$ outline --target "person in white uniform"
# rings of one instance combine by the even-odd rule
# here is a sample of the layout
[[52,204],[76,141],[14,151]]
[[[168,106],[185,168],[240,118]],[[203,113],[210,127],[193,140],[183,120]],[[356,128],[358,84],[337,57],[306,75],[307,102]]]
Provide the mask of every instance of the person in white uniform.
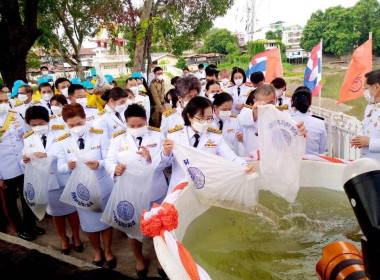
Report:
[[213,96],[222,92],[221,89],[220,83],[215,80],[212,80],[207,83],[205,88],[206,92],[205,97],[207,97],[212,103],[214,100]]
[[[161,204],[166,195],[168,187],[163,171],[166,166],[158,166],[161,162],[160,153],[162,146],[163,137],[159,129],[153,127],[147,126],[147,119],[145,109],[137,104],[131,104],[125,112],[125,117],[128,128],[115,133],[111,141],[107,157],[105,163],[105,167],[109,175],[113,178],[116,176],[121,176],[128,166],[119,162],[124,158],[129,162],[133,161],[138,162],[144,165],[151,165],[155,170],[151,190],[151,204],[156,203]],[[136,258],[136,270],[139,277],[142,278],[146,277],[148,270],[142,252],[142,243],[135,239],[128,237],[128,242]],[[146,180],[142,176],[141,181]]]
[[294,93],[291,101],[293,109],[297,110],[292,114],[293,119],[298,123],[303,121],[306,128],[308,132],[308,137],[306,141],[306,147],[305,154],[312,154],[316,155],[325,153],[327,141],[327,136],[326,129],[324,121],[313,116],[307,113],[311,105],[312,99],[310,92],[306,90],[299,90]]
[[[79,218],[75,207],[71,205],[64,203],[59,200],[70,175],[59,173],[57,169],[57,151],[58,147],[57,136],[63,134],[64,129],[56,125],[52,130],[49,125],[50,118],[47,109],[41,106],[34,106],[27,109],[25,120],[32,130],[24,135],[24,151],[31,153],[38,158],[50,157],[52,161],[50,169],[45,171],[49,174],[48,181],[48,206],[46,212],[52,216],[55,228],[60,239],[61,245],[61,253],[65,255],[70,255],[70,248],[69,239],[66,234],[66,218],[71,228],[73,245],[76,252],[83,252],[83,246],[79,234]],[[24,164],[29,164],[30,158],[24,154],[23,159]]]
[[53,115],[50,116],[50,120],[49,125],[51,128],[56,125],[60,126],[64,125],[66,130],[68,129],[62,117],[62,110],[64,106],[68,104],[67,100],[65,96],[61,94],[57,94],[52,97],[50,101],[51,106],[51,110],[53,114]]
[[200,81],[204,80],[206,78],[205,69],[204,71],[204,66],[203,64],[199,64],[198,67],[198,71],[195,72],[194,76]]
[[113,134],[123,129],[126,129],[126,126],[124,116],[124,112],[130,103],[128,101],[128,92],[126,92],[131,90],[125,90],[120,87],[115,87],[102,94],[101,98],[107,102],[104,109],[98,113],[98,115],[93,124],[94,127],[99,128],[103,130],[108,139],[111,139]]
[[41,103],[37,100],[33,100],[33,89],[31,86],[27,85],[22,85],[24,86],[20,86],[18,90],[17,99],[15,98],[14,100],[15,102],[13,106],[14,110],[15,110],[20,114],[23,119],[25,118],[25,111],[30,107],[36,105],[41,105]]
[[242,109],[243,108],[247,98],[253,89],[252,87],[246,84],[246,76],[244,70],[240,68],[235,68],[232,73],[231,80],[232,85],[228,88],[228,93],[233,97],[234,103],[233,101],[232,113],[237,114],[239,114]]
[[361,158],[371,158],[380,159],[380,126],[379,122],[380,118],[380,69],[371,71],[365,74],[366,79],[364,85],[364,96],[369,103],[366,108],[363,121],[362,122],[363,126],[358,136],[353,137],[351,140],[351,146],[361,149]]
[[271,85],[273,85],[275,89],[277,100],[276,106],[284,109],[284,110],[289,109],[290,109],[291,105],[292,95],[285,92],[286,90],[286,82],[283,78],[279,77],[276,78],[271,81]]
[[184,173],[176,158],[173,155],[172,151],[174,142],[180,143],[184,145],[188,145],[193,147],[222,157],[233,162],[246,166],[246,172],[250,173],[254,171],[254,167],[236,155],[226,143],[220,130],[210,127],[213,122],[212,104],[207,98],[201,97],[194,97],[185,108],[183,113],[184,121],[184,126],[178,126],[173,128],[168,131],[168,139],[165,139],[163,143],[163,149],[161,154],[161,158],[164,163],[172,165],[172,174],[170,183],[168,193],[172,191],[184,177]]
[[206,85],[211,81],[218,81],[218,77],[219,73],[218,70],[211,68],[206,70],[206,77],[204,83],[201,83],[202,85],[201,91],[199,95],[199,96],[206,97],[206,90],[207,92]]
[[[63,118],[69,128],[69,132],[57,138],[59,144],[58,153],[58,172],[65,174],[70,174],[76,167],[76,152],[83,150],[91,154],[92,159],[85,164],[95,172],[101,190],[102,198],[102,210],[104,210],[112,189],[114,183],[112,179],[107,173],[104,167],[104,163],[108,150],[109,141],[102,129],[91,128],[87,125],[85,112],[83,107],[79,104],[69,104],[64,107],[62,113]],[[110,270],[116,267],[116,259],[113,255],[111,247],[112,243],[112,227],[100,221],[103,211],[97,212],[86,210],[81,208],[77,208],[81,227],[87,234],[94,252],[93,264],[102,267],[105,261],[107,266]],[[100,237],[102,237],[104,250],[100,246]]]
[[222,69],[219,74],[219,79],[222,91],[224,92],[228,92],[228,87],[232,85],[231,82],[231,72],[227,69]]
[[71,84],[70,80],[69,80],[66,78],[59,78],[54,82],[55,87],[59,93],[63,95],[67,98],[68,98],[68,89]]
[[186,77],[178,79],[176,83],[176,92],[179,102],[179,106],[170,110],[164,112],[162,116],[161,130],[165,138],[167,136],[168,130],[178,125],[179,126],[184,124],[184,121],[182,117],[182,112],[191,99],[199,95],[201,89],[201,85],[197,78],[192,75]]
[[41,105],[48,109],[49,113],[49,115],[52,115],[51,106],[50,101],[53,95],[54,91],[54,90],[53,86],[49,83],[41,83],[38,88],[41,95],[41,97],[40,101]]

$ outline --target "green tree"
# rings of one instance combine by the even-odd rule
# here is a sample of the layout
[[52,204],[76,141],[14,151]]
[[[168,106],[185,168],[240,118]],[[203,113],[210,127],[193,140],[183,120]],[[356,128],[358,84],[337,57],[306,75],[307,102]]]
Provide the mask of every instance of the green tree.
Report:
[[34,68],[35,70],[36,68],[39,69],[40,67],[40,58],[34,51],[30,50],[28,53],[27,58],[27,62],[26,69]]
[[176,65],[177,68],[182,69],[186,67],[187,65],[187,64],[186,60],[182,57],[180,57]]
[[238,39],[237,37],[231,34],[231,32],[226,29],[222,29],[214,28],[208,33],[204,41],[204,47],[201,49],[205,52],[226,54],[239,53],[240,51]]
[[280,30],[272,31],[270,30],[265,33],[265,38],[268,40],[282,40],[282,36],[283,34],[282,30]]

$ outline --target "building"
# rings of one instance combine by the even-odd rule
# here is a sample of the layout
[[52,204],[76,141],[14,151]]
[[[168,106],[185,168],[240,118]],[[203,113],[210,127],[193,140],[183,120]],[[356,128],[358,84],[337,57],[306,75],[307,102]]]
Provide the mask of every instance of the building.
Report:
[[197,54],[189,55],[184,57],[190,70],[194,71],[198,70],[198,64],[213,64],[217,65],[223,61],[226,55],[217,53],[209,53],[207,54]]
[[308,56],[309,58],[309,53],[303,49],[301,48],[300,44],[303,31],[303,27],[299,26],[300,25],[297,25],[293,26],[285,27],[283,30],[282,42],[286,47],[286,52],[285,52],[287,60],[290,63],[302,63],[307,62]]
[[175,56],[169,53],[152,53],[151,56],[151,60],[153,61],[157,61],[158,65],[170,65],[174,66],[176,65],[178,61],[178,57]]
[[295,64],[302,63],[306,63],[308,60],[310,53],[299,47],[297,48],[290,48],[285,50],[285,54],[286,56],[287,62]]

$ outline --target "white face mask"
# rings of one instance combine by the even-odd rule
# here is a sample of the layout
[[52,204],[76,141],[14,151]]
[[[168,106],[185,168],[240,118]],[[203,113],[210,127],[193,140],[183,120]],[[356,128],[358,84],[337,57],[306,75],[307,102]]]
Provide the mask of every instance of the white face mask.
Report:
[[124,112],[128,106],[128,104],[126,103],[122,105],[119,105],[115,106],[115,111],[121,114],[124,113]]
[[187,101],[183,101],[183,107],[185,108],[189,102],[189,100]]
[[234,80],[235,84],[235,85],[240,86],[243,84],[243,79],[236,79]]
[[53,113],[53,114],[57,116],[58,115],[62,113],[62,107],[56,106],[51,106],[51,110]]
[[227,120],[231,115],[231,111],[219,111],[219,118],[223,121]]
[[50,94],[46,93],[48,94],[42,94],[42,99],[48,102],[48,100],[49,102],[52,97],[52,94]]
[[10,108],[9,103],[3,103],[1,104],[0,105],[0,114],[2,115],[7,113]]
[[163,81],[163,75],[159,75],[158,74],[157,79],[161,81],[162,79]]
[[128,128],[127,130],[132,136],[136,138],[136,137],[140,137],[144,136],[147,131],[147,126],[143,126],[145,127],[135,128]]
[[138,86],[138,92],[142,92],[144,88],[144,86],[142,84]]
[[208,98],[212,103],[214,100],[214,95],[216,94],[212,93],[210,93],[208,94]]
[[133,95],[137,95],[139,90],[138,89],[137,85],[136,87],[131,87],[130,90],[135,94]]
[[84,126],[77,126],[69,129],[70,133],[72,133],[74,136],[79,137],[83,136],[83,133],[84,135],[86,129],[86,125],[82,125]]
[[67,99],[68,95],[68,88],[65,88],[61,90],[61,92]]
[[48,75],[48,71],[42,71],[42,75],[44,75],[44,76]]
[[228,84],[230,80],[226,78],[224,78],[223,77],[222,82],[224,85]]
[[368,102],[372,102],[373,104],[374,100],[374,95],[373,97],[370,93],[370,90],[369,89],[365,89],[364,92],[364,97]]
[[41,136],[48,133],[49,129],[49,126],[47,125],[38,125],[40,126],[36,126],[31,129],[38,135]]
[[202,134],[207,132],[207,131],[210,126],[210,124],[206,122],[204,123],[202,123],[195,121],[192,123],[192,127],[197,131]]
[[25,94],[18,94],[17,98],[18,98],[19,101],[24,102],[28,99],[28,96]]
[[277,97],[279,97],[283,95],[283,91],[281,90],[275,90],[276,96]]
[[87,98],[86,97],[84,98],[78,98],[77,97],[76,102],[82,106],[82,107],[86,107],[87,103]]

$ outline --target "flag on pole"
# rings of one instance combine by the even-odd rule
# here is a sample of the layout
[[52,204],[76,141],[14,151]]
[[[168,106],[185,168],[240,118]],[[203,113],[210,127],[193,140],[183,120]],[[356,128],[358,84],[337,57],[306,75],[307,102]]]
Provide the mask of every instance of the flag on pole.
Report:
[[311,54],[306,67],[304,77],[304,86],[308,87],[311,91],[313,97],[319,94],[320,91],[322,87],[322,43],[320,42],[312,49]]
[[279,77],[283,77],[282,63],[281,60],[280,49],[272,49],[258,54],[253,57],[251,62],[246,72],[247,79],[252,73],[260,71],[264,74],[266,83],[270,83],[274,78]]
[[365,80],[365,73],[366,73],[372,70],[372,38],[371,38],[356,49],[353,54],[350,64],[341,88],[339,100],[338,100],[337,104],[347,101],[355,99],[361,97],[364,93],[363,88]]

